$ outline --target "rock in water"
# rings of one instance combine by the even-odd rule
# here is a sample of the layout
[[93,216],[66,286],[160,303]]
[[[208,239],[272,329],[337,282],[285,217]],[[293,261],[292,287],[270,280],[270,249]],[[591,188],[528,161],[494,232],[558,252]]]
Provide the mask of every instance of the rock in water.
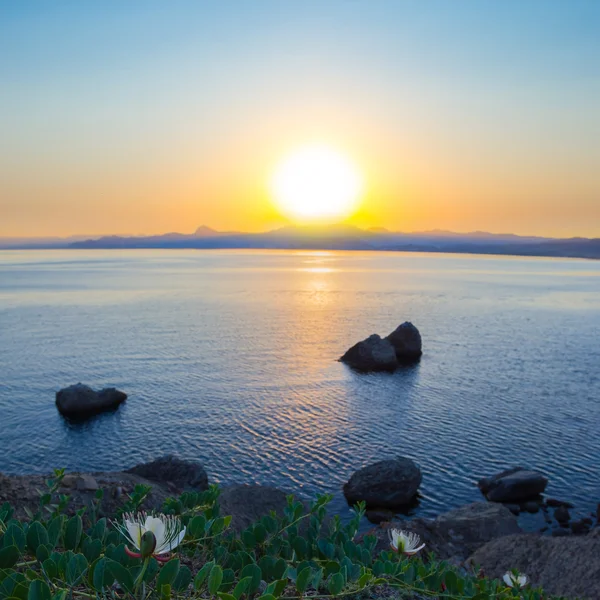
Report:
[[183,490],[193,489],[194,490],[204,491],[208,489],[208,476],[203,466],[199,463],[192,461],[181,459],[172,455],[166,455],[148,463],[138,464],[125,472],[137,475],[144,478],[161,483],[171,483],[177,488]]
[[419,330],[410,322],[404,322],[399,326],[390,334],[385,339],[389,341],[394,348],[398,362],[407,363],[416,361],[422,356],[422,340]]
[[67,417],[78,418],[82,418],[114,408],[120,405],[128,397],[125,393],[113,388],[106,388],[96,392],[90,387],[80,383],[62,389],[56,393],[56,405],[60,413]]
[[548,479],[541,474],[537,472],[525,469],[521,467],[516,467],[497,474],[491,477],[482,479],[478,482],[478,486],[482,492],[490,501],[497,502],[516,502],[529,499],[543,493],[548,483]]
[[422,479],[420,468],[409,458],[399,457],[394,459],[381,461],[365,467],[355,472],[344,486],[343,491],[349,504],[353,505],[360,501],[365,501],[368,507],[377,508],[388,508],[393,509],[409,504],[416,494]]
[[356,344],[347,351],[340,359],[343,362],[352,368],[362,371],[390,371],[395,369],[398,365],[396,353],[391,343],[387,340],[383,339],[376,333],[366,339]]

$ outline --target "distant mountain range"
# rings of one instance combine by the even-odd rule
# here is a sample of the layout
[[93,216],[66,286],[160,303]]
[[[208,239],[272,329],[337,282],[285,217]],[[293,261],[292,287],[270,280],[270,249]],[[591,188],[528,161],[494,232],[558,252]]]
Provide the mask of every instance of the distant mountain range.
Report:
[[390,231],[384,228],[361,229],[353,226],[341,224],[315,227],[289,226],[263,233],[220,232],[206,226],[200,226],[193,234],[172,233],[150,236],[105,236],[94,239],[88,236],[74,236],[67,238],[0,238],[0,249],[49,249],[53,248],[98,249],[169,248],[188,249],[305,249],[437,252],[583,258],[600,259],[600,238],[577,238],[562,239],[481,232],[459,233],[441,230],[407,233]]

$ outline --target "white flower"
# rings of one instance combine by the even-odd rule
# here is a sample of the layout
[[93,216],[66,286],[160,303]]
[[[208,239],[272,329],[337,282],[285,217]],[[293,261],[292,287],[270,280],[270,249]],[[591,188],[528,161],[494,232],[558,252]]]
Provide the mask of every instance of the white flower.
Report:
[[516,587],[523,588],[527,583],[528,579],[526,575],[517,573],[508,572],[503,576],[503,580],[507,586],[512,587]]
[[402,530],[393,529],[388,532],[391,546],[394,551],[408,555],[414,555],[425,547],[424,543],[420,545],[420,537],[416,534],[412,532],[405,532]]
[[152,553],[156,558],[160,560],[159,556],[167,553],[175,549],[182,541],[186,532],[186,528],[182,526],[179,518],[169,515],[159,514],[155,516],[142,512],[135,514],[129,513],[123,514],[123,523],[115,523],[115,526],[134,547],[138,552],[137,554],[128,551],[129,555],[140,557],[139,551],[141,550],[142,536],[147,532],[151,532],[154,536],[156,540],[156,545]]

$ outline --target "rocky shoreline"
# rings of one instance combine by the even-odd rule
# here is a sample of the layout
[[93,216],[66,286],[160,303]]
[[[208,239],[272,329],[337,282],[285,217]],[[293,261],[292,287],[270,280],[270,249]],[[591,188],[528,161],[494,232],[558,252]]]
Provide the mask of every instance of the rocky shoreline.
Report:
[[[568,510],[568,503],[549,499],[537,504],[545,515],[553,507],[561,536],[522,532],[513,506],[484,500],[456,508],[433,519],[415,518],[398,519],[390,507],[393,497],[403,485],[411,490],[402,501],[415,492],[420,482],[420,471],[416,472],[408,459],[392,459],[362,469],[353,475],[343,491],[351,502],[359,500],[366,490],[377,490],[389,499],[388,508],[374,506],[381,502],[371,495],[369,510],[379,523],[365,535],[375,535],[380,549],[388,548],[388,531],[396,526],[417,533],[436,557],[466,568],[476,565],[489,577],[501,577],[507,570],[515,568],[525,573],[535,585],[541,585],[548,593],[570,597],[600,599],[600,513],[587,527],[580,529],[569,527],[559,521],[559,516]],[[206,490],[209,484],[209,477],[201,464],[167,455],[150,463],[140,464],[121,472],[67,473],[57,493],[70,495],[69,510],[73,512],[92,503],[99,488],[104,492],[100,507],[102,513],[111,517],[139,483],[153,487],[143,505],[146,510],[159,509],[167,498],[188,490]],[[281,513],[285,509],[287,493],[273,487],[240,484],[222,486],[219,501],[221,513],[232,516],[232,527],[239,531],[270,511]],[[39,503],[39,490],[44,489],[46,477],[38,475],[0,475],[0,503],[9,502],[16,510],[16,516],[25,518],[27,509],[35,511]],[[524,491],[524,481],[536,482],[533,489],[538,489],[543,483],[538,473],[516,468],[500,474],[492,479],[506,491],[511,481]],[[480,481],[480,486],[490,494],[490,478]],[[510,481],[498,484],[500,480],[507,477]]]

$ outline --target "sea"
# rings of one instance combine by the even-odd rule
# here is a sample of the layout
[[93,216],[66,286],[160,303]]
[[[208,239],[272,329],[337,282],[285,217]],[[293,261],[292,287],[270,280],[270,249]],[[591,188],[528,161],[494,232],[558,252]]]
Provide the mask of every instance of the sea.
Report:
[[[572,502],[583,515],[595,511],[600,498],[600,261],[391,252],[174,250],[27,250],[0,252],[0,469],[4,473],[46,473],[56,467],[85,471],[119,470],[171,453],[203,463],[212,483],[256,483],[275,486],[305,498],[333,493],[332,509],[349,515],[341,488],[355,470],[381,459],[404,455],[415,460],[424,474],[419,499],[410,514],[429,517],[482,498],[475,481],[508,467],[521,465],[542,471],[549,479],[547,495]],[[421,331],[424,354],[419,364],[389,373],[365,374],[354,372],[337,360],[351,345],[375,332],[385,336],[403,321],[412,321]],[[119,409],[81,423],[68,422],[55,407],[55,391],[80,381],[97,388],[114,385],[130,396]]]

